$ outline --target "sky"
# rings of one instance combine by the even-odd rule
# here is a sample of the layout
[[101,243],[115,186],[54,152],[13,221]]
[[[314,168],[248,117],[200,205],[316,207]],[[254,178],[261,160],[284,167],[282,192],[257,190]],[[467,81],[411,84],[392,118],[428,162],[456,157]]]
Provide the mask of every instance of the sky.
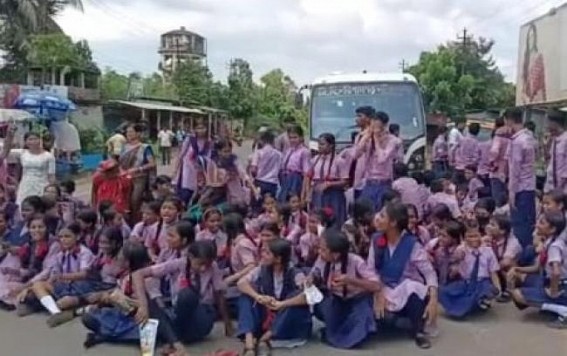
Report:
[[493,53],[498,65],[509,81],[515,81],[519,26],[559,5],[566,0],[84,0],[84,12],[66,10],[58,16],[57,22],[74,40],[85,39],[89,41],[96,61],[101,68],[110,67],[124,73],[136,71],[149,74],[158,70],[160,34],[183,26],[207,38],[208,50],[207,64],[217,80],[226,81],[230,58],[244,58],[251,64],[256,79],[271,69],[280,68],[287,73],[300,85],[307,84],[315,78],[337,71],[346,72],[372,71],[399,72],[402,59],[411,64],[417,61],[421,52],[435,49],[438,44],[455,39],[466,27],[473,36],[491,38],[496,41]]

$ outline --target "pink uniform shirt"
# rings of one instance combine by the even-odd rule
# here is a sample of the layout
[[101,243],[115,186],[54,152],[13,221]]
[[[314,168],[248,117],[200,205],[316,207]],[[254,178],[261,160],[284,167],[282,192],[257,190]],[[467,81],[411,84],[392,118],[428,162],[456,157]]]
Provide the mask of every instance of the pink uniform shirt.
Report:
[[278,184],[279,180],[279,174],[282,163],[282,153],[270,145],[264,145],[263,147],[255,151],[252,157],[251,165],[256,172],[255,177],[259,181],[267,183]]
[[547,192],[555,189],[559,189],[567,193],[567,130],[560,135],[559,137],[553,138],[550,147],[550,157],[547,169],[547,175],[544,191]]
[[471,165],[478,166],[480,159],[480,152],[479,143],[476,137],[470,135],[466,135],[461,139],[457,145],[455,152],[455,168],[459,170],[464,170],[467,165]]
[[534,191],[536,186],[535,167],[536,152],[537,148],[537,143],[530,131],[526,129],[522,129],[513,135],[508,148],[509,181],[508,185],[510,194],[515,194],[524,191]]

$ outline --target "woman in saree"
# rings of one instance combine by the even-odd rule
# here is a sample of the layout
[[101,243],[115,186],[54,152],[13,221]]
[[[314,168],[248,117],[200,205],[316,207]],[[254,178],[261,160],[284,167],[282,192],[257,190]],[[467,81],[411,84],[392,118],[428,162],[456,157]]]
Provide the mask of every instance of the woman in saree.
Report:
[[131,225],[140,220],[141,205],[146,194],[151,194],[150,184],[156,174],[156,165],[153,151],[151,146],[142,142],[142,135],[145,128],[142,124],[129,124],[126,129],[126,136],[127,142],[124,147],[119,159],[121,168],[127,172],[132,178],[132,193],[130,199],[128,211],[129,211],[128,221]]

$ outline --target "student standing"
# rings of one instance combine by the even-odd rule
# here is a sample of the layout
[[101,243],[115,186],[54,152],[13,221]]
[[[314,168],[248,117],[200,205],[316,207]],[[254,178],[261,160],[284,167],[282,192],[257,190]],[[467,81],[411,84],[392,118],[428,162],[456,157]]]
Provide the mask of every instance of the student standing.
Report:
[[162,165],[167,165],[171,164],[171,158],[172,142],[175,137],[175,135],[170,129],[166,129],[162,128],[158,133],[159,145],[159,149],[161,154],[162,160]]
[[565,118],[564,113],[553,111],[547,114],[547,122],[548,128],[551,138],[551,142],[549,155],[550,159],[547,168],[547,177],[544,189],[544,193],[556,189],[557,189],[567,192],[567,132],[565,129]]
[[371,129],[366,131],[363,137],[357,145],[357,156],[367,155],[368,159],[366,164],[365,183],[361,195],[373,202],[375,210],[380,210],[382,203],[382,196],[386,189],[389,188],[393,178],[393,163],[396,157],[397,151],[397,144],[392,135],[389,134],[386,129],[389,121],[389,116],[383,112],[378,112],[371,125]]
[[522,118],[522,111],[518,108],[514,108],[506,111],[505,116],[507,124],[513,133],[509,147],[508,154],[509,180],[508,184],[511,221],[514,233],[524,248],[532,244],[532,235],[536,220],[535,197],[536,180],[535,173],[535,163],[537,144],[533,136],[528,130],[523,127]]
[[435,174],[436,178],[442,177],[448,169],[449,148],[447,140],[447,130],[446,126],[440,126],[438,129],[438,135],[433,144],[432,149],[432,169]]
[[279,181],[279,171],[282,164],[282,153],[274,148],[274,134],[269,130],[260,134],[260,138],[261,148],[257,149],[253,154],[250,166],[250,173],[255,178],[254,183],[259,189],[261,199],[256,199],[254,206],[257,214],[261,208],[263,197],[267,194],[275,198],[278,189]]
[[463,183],[464,179],[463,177],[465,168],[466,166],[471,165],[478,166],[480,159],[480,150],[477,136],[480,130],[480,125],[477,123],[471,123],[468,128],[469,134],[463,137],[459,142],[455,150],[455,180],[457,183]]
[[344,162],[340,156],[336,155],[335,138],[333,134],[325,133],[319,136],[319,154],[312,159],[312,167],[307,177],[304,182],[304,201],[310,201],[313,209],[317,210],[327,207],[333,209],[337,226],[342,226],[347,217],[345,191],[348,180],[348,172],[346,171]]
[[489,161],[490,171],[489,176],[491,187],[491,194],[499,208],[507,203],[505,198],[507,189],[506,184],[508,173],[507,151],[510,140],[510,132],[509,127],[505,126],[504,118],[499,118],[495,120],[495,129],[489,153]]
[[282,203],[286,202],[289,196],[293,194],[301,195],[303,187],[304,176],[309,173],[310,165],[310,153],[303,143],[303,129],[298,125],[293,125],[288,128],[287,134],[289,142],[289,148],[284,152],[282,165],[280,172],[280,190],[278,194],[278,201]]

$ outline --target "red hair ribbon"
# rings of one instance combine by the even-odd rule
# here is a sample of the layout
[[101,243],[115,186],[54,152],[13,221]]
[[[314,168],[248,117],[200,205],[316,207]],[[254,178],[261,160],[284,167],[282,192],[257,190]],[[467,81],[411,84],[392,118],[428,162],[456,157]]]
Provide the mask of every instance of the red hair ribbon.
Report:
[[328,218],[332,217],[334,215],[334,211],[331,207],[327,206],[326,206],[322,208],[322,210],[323,214]]
[[179,289],[182,289],[191,287],[191,280],[185,277],[180,277],[178,283]]

